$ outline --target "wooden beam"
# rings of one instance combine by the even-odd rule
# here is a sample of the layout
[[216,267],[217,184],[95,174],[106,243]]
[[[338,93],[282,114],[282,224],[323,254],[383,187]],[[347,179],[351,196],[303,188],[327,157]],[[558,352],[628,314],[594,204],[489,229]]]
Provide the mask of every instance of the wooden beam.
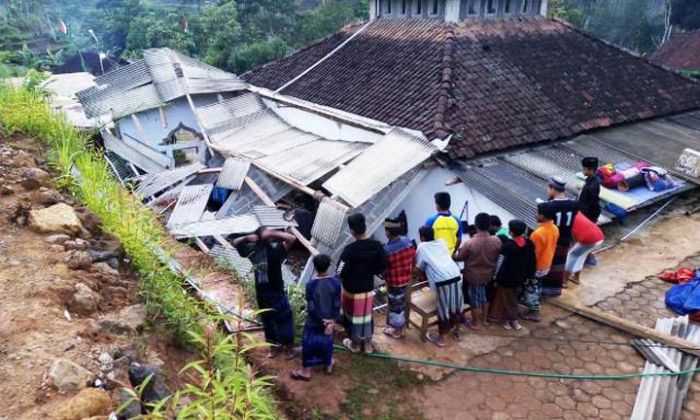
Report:
[[599,309],[586,306],[563,297],[559,297],[546,300],[548,302],[558,307],[614,328],[628,333],[636,337],[643,337],[674,348],[700,358],[700,345],[678,337],[662,333],[648,327],[603,311]]
[[[262,201],[266,205],[275,207],[274,201],[270,198],[262,188],[257,185],[257,183],[249,177],[245,177],[245,182]],[[314,256],[321,254],[301,233],[296,227],[291,227],[290,231],[305,248]]]

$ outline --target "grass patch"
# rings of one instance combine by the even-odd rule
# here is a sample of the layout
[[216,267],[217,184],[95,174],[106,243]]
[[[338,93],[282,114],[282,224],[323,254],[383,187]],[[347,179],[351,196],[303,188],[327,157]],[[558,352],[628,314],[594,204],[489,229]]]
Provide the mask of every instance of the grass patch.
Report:
[[[213,413],[215,404],[220,404],[237,418],[277,418],[269,392],[270,386],[267,381],[256,378],[250,366],[240,360],[243,336],[225,337],[219,333],[212,335],[210,326],[220,322],[220,318],[211,306],[196,299],[185,292],[183,279],[169,270],[159,259],[158,249],[168,250],[167,234],[155,215],[128,192],[111,176],[106,163],[99,152],[93,149],[87,135],[77,131],[61,116],[53,113],[33,82],[22,87],[14,87],[0,81],[0,128],[7,137],[19,133],[36,139],[45,144],[50,165],[60,176],[55,180],[58,186],[68,190],[102,220],[102,230],[118,238],[131,260],[131,265],[139,271],[141,280],[140,292],[151,314],[165,321],[179,343],[189,345],[205,351],[208,380],[188,388],[191,392],[202,391],[201,400],[195,399],[194,404],[209,396]],[[229,389],[237,394],[222,399],[221,389],[226,396]],[[237,402],[236,408],[231,406],[231,401]],[[230,418],[205,416],[199,418]]]
[[347,391],[345,400],[341,406],[342,413],[351,419],[375,418],[380,419],[412,419],[419,420],[423,418],[410,400],[410,394],[414,391],[420,389],[423,384],[414,374],[399,367],[396,362],[354,355],[343,360],[336,369],[341,374],[348,377],[352,384],[356,384]]

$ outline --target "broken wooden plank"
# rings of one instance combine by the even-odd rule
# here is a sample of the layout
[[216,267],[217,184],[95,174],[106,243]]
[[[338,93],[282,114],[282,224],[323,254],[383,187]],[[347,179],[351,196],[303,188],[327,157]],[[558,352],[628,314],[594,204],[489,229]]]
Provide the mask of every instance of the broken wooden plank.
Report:
[[700,358],[700,345],[684,339],[667,334],[661,333],[653,329],[603,311],[599,309],[588,307],[579,303],[563,297],[559,297],[546,300],[550,303],[558,307],[606,325],[628,333],[634,336],[647,338],[676,349]]
[[[271,206],[275,206],[275,203],[257,183],[249,177],[245,177],[245,182],[258,197],[262,200],[265,205]],[[294,227],[290,227],[290,231],[305,248],[314,256],[319,255],[320,253],[298,229]]]

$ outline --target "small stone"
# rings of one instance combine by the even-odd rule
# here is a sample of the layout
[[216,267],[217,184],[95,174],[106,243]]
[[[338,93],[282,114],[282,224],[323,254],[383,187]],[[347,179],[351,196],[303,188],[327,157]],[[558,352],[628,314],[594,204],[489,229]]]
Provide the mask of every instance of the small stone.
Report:
[[126,420],[138,417],[140,417],[142,413],[142,407],[138,398],[138,397],[133,394],[126,388],[122,387],[114,390],[113,396],[116,406],[121,407],[127,404],[117,417],[121,420]]
[[112,357],[109,353],[105,352],[102,352],[98,357],[98,361],[103,365],[111,365],[114,361]]
[[36,194],[35,198],[35,202],[42,205],[46,206],[50,206],[64,201],[64,197],[57,191],[52,189],[40,189]]
[[112,314],[102,317],[99,322],[102,328],[118,334],[125,334],[138,332],[146,321],[147,312],[145,306],[141,304],[137,304],[123,308],[116,314]]
[[136,387],[140,385],[150,376],[150,379],[145,387],[144,387],[142,395],[142,400],[147,403],[160,401],[172,394],[165,383],[163,376],[151,367],[132,362],[129,368],[129,378],[133,386]]
[[90,250],[90,255],[94,262],[103,262],[107,261],[112,258],[116,258],[117,254],[111,251],[104,251]]
[[79,238],[75,238],[77,239],[65,241],[63,245],[66,249],[71,250],[76,250],[87,251],[90,247],[90,245],[88,241]]
[[90,269],[91,272],[98,273],[108,276],[118,277],[121,274],[117,270],[113,268],[104,262],[97,262],[92,265]]
[[76,292],[68,303],[68,305],[72,312],[82,315],[88,315],[96,311],[102,299],[100,295],[95,292],[83,283],[76,283],[75,288]]
[[94,380],[95,376],[92,372],[73,362],[65,359],[57,359],[50,368],[48,374],[49,383],[61,393],[76,391],[87,387]]
[[64,261],[68,267],[74,270],[78,270],[80,269],[84,270],[89,268],[92,264],[92,260],[89,253],[85,251],[71,250],[66,255],[64,258]]
[[47,237],[46,237],[45,241],[50,244],[59,245],[63,245],[65,242],[70,240],[72,238],[68,235],[64,234],[55,234]]
[[41,169],[33,167],[28,168],[23,168],[20,173],[21,177],[20,183],[25,189],[30,191],[35,190],[39,188],[44,185],[48,184],[52,176],[47,172]]
[[61,245],[50,245],[49,250],[56,253],[65,252],[65,247]]
[[62,233],[73,236],[87,236],[88,234],[84,228],[74,209],[70,206],[64,203],[60,203],[43,209],[30,211],[28,223],[31,229],[41,233]]
[[61,405],[56,412],[56,419],[63,420],[86,419],[94,416],[108,415],[110,411],[112,403],[110,396],[106,391],[96,388],[88,388],[80,391],[77,395]]
[[120,387],[125,387],[130,385],[129,372],[129,366],[130,362],[128,357],[124,356],[118,358],[113,362],[112,367],[112,371],[106,375],[107,389],[112,389]]
[[14,194],[15,191],[14,190],[11,186],[3,185],[1,186],[0,187],[0,195],[4,196],[8,196]]
[[79,332],[79,335],[83,337],[95,337],[99,335],[102,331],[100,324],[96,320],[92,319],[88,319],[85,326],[82,331]]

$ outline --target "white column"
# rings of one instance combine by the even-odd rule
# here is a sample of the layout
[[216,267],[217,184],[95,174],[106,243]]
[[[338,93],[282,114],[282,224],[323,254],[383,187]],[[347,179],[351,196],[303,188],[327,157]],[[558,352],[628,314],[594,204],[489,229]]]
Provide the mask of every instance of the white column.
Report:
[[369,0],[369,18],[370,20],[375,19],[378,17],[378,6],[379,0]]
[[541,0],[540,11],[540,13],[541,15],[546,17],[547,16],[548,8],[548,0]]
[[445,11],[445,22],[458,22],[460,15],[460,10],[461,0],[446,0]]

